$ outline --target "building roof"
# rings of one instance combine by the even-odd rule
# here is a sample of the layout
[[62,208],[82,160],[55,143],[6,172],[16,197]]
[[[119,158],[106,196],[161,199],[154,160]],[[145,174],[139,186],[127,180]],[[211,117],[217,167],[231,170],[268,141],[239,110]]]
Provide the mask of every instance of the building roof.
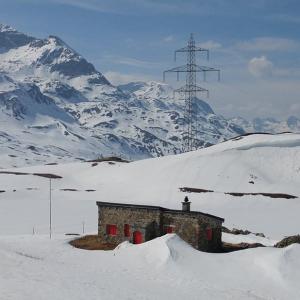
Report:
[[158,206],[131,204],[120,203],[104,202],[98,201],[96,202],[99,208],[99,206],[105,207],[128,208],[139,209],[156,210],[166,212],[184,214],[189,214],[195,216],[200,215],[219,220],[223,222],[224,222],[224,219],[220,217],[205,213],[197,211],[187,211],[170,209]]

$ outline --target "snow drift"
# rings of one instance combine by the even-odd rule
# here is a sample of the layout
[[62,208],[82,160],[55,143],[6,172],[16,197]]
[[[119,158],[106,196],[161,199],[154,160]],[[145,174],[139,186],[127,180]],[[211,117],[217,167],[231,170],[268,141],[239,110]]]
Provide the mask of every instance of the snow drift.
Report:
[[300,277],[300,245],[294,245],[284,249],[264,248],[254,249],[226,254],[212,254],[199,252],[192,248],[175,235],[166,235],[162,237],[140,245],[123,246],[113,251],[88,251],[71,248],[61,236],[51,241],[46,237],[42,236],[30,237],[21,236],[15,237],[0,237],[0,265],[1,271],[0,275],[1,299],[50,299],[54,300],[63,299],[164,299],[168,298],[177,299],[214,299],[298,299],[300,295],[298,284]]

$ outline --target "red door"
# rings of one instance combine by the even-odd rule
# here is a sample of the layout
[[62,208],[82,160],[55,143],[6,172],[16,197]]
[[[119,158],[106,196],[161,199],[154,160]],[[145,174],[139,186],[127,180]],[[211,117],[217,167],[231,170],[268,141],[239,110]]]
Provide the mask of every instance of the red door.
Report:
[[174,227],[172,226],[165,226],[164,229],[164,231],[166,234],[173,233],[174,229],[173,231]]
[[207,228],[206,231],[207,240],[210,241],[212,240],[213,234],[213,233],[211,228]]
[[134,244],[138,244],[142,243],[142,233],[139,231],[134,231],[133,234],[133,242]]

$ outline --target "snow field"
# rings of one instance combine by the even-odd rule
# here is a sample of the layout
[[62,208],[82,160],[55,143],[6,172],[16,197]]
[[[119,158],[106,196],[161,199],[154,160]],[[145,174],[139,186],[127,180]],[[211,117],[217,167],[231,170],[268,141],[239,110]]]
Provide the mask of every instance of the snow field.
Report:
[[67,244],[68,239],[59,236],[50,241],[46,236],[36,236],[0,237],[0,265],[1,271],[0,276],[1,300],[13,299],[50,299],[54,300],[69,299],[184,299],[298,299],[300,295],[298,284],[300,277],[299,269],[300,265],[300,246],[294,245],[284,249],[260,248],[236,252],[228,254],[212,254],[199,252],[189,246],[175,235],[170,234],[140,245],[122,244],[114,251],[88,251],[73,248]]
[[[105,201],[157,205],[179,209],[185,194],[178,190],[183,186],[215,190],[213,193],[188,194],[192,202],[192,209],[214,214],[225,218],[225,226],[247,229],[253,232],[264,232],[266,239],[254,235],[238,236],[223,233],[223,240],[229,242],[260,242],[269,247],[286,235],[298,234],[300,226],[299,211],[299,199],[277,199],[260,196],[233,197],[223,192],[254,192],[287,193],[300,197],[300,136],[292,133],[276,136],[250,136],[234,141],[230,141],[202,150],[175,156],[144,160],[131,163],[117,163],[101,162],[94,166],[92,162],[37,166],[10,170],[29,173],[52,173],[64,177],[53,181],[53,239],[49,240],[48,232],[49,214],[49,180],[38,176],[0,174],[0,190],[5,190],[0,196],[0,300],[21,300],[100,299],[220,299],[238,299],[283,300],[300,298],[300,245],[294,245],[281,249],[270,247],[251,249],[224,254],[211,254],[197,251],[174,235],[167,235],[140,245],[122,244],[114,251],[89,251],[71,248],[65,233],[81,233],[84,221],[86,232],[93,233],[97,232],[97,213],[96,200]],[[63,189],[76,189],[76,191],[63,191]],[[32,236],[33,225],[36,232]],[[87,193],[87,189],[96,191]]]

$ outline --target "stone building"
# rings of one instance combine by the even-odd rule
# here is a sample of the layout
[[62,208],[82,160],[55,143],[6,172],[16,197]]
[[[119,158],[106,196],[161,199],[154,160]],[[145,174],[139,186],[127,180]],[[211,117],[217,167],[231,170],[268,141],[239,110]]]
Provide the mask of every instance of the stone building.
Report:
[[169,209],[157,206],[126,204],[103,202],[97,202],[98,210],[98,235],[101,241],[105,243],[119,244],[124,241],[129,241],[135,244],[141,243],[163,235],[167,233],[175,233],[195,248],[202,251],[215,252],[219,251],[221,244],[221,229],[224,219],[219,217],[196,211],[190,211],[190,203],[187,197],[182,204],[182,210],[177,210]]

